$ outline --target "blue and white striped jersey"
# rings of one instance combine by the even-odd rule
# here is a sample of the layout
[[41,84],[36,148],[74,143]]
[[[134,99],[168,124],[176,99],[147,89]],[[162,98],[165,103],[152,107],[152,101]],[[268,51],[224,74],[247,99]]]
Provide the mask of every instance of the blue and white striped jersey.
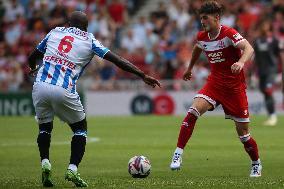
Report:
[[73,93],[76,93],[76,83],[86,67],[95,54],[96,55],[103,58],[105,54],[110,50],[103,46],[99,41],[94,38],[93,34],[86,32],[74,27],[57,27],[50,31],[37,47],[38,50],[44,53],[43,64],[39,70],[36,78],[36,82],[44,82],[55,85],[60,86]]

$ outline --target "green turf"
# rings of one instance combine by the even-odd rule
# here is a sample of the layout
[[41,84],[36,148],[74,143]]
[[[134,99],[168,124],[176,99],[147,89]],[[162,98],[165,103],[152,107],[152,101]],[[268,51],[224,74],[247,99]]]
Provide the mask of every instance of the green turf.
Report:
[[[258,143],[263,164],[263,176],[259,178],[249,178],[250,161],[237,137],[232,121],[223,119],[223,117],[204,116],[198,120],[196,129],[183,156],[183,166],[181,171],[174,172],[169,169],[169,165],[176,142],[182,117],[167,116],[169,117],[142,116],[140,117],[100,117],[88,118],[89,129],[88,134],[90,140],[94,137],[100,138],[98,142],[88,142],[84,159],[79,169],[82,177],[87,180],[90,188],[119,188],[123,189],[132,188],[170,189],[175,188],[257,188],[284,188],[284,117],[280,117],[278,125],[274,127],[265,127],[261,125],[265,118],[260,116],[252,117],[251,132]],[[41,188],[41,171],[38,151],[36,145],[37,127],[33,117],[0,117],[0,188]],[[64,176],[68,163],[70,150],[68,143],[72,135],[67,125],[56,120],[53,133],[51,152],[50,152],[55,188],[73,188],[72,184],[65,181]],[[127,173],[127,162],[133,155],[145,155],[151,160],[152,168],[150,176],[145,179],[134,179]]]

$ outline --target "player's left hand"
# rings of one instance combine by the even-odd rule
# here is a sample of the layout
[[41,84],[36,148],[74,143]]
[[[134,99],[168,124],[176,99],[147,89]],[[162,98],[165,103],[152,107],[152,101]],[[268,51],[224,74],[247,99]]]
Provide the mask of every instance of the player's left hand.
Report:
[[30,69],[29,73],[28,74],[29,76],[34,77],[35,77],[37,72],[39,68],[38,64],[35,69]]
[[234,63],[231,67],[231,70],[233,74],[239,74],[243,68],[244,66],[244,62],[238,62]]
[[145,77],[143,79],[144,82],[149,85],[153,87],[154,89],[157,85],[158,86],[161,88],[161,86],[160,82],[156,79],[148,75],[145,75]]

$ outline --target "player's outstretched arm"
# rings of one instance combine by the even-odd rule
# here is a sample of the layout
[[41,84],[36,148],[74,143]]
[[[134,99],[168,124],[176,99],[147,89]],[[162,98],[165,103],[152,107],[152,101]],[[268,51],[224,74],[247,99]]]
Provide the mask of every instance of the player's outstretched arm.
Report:
[[39,67],[38,67],[36,63],[38,59],[42,59],[44,55],[43,53],[36,48],[35,48],[33,52],[29,55],[28,60],[30,70],[29,73],[30,76],[34,76],[34,75],[37,71]]
[[123,70],[134,74],[141,78],[145,83],[153,87],[153,88],[156,86],[162,87],[161,86],[160,82],[156,79],[150,76],[145,74],[144,72],[127,60],[120,56],[110,51],[108,51],[103,58],[113,63],[117,66]]

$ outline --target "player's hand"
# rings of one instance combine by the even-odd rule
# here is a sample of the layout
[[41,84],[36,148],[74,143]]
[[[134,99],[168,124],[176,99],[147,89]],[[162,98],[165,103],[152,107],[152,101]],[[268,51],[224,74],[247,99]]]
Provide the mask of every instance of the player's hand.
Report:
[[143,79],[144,82],[149,85],[153,87],[154,89],[157,85],[158,86],[161,88],[161,86],[160,82],[156,79],[148,75],[145,75]]
[[243,68],[244,66],[244,62],[238,62],[234,63],[231,67],[231,70],[233,74],[239,74]]
[[38,64],[36,67],[37,68],[31,69],[30,70],[28,74],[29,76],[34,77],[35,77],[37,72],[39,68]]
[[184,72],[183,76],[183,80],[187,81],[191,79],[192,78],[192,74],[191,70],[188,70]]

